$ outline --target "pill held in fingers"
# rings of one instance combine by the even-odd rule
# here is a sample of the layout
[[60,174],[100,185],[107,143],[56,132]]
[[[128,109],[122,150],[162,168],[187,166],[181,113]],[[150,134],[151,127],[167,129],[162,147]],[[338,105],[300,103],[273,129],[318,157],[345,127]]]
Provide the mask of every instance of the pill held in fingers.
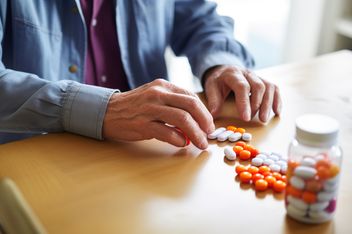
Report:
[[218,136],[219,135],[227,130],[225,129],[227,128],[221,127],[219,128],[218,128],[213,132],[209,134],[208,135],[208,139],[216,139]]

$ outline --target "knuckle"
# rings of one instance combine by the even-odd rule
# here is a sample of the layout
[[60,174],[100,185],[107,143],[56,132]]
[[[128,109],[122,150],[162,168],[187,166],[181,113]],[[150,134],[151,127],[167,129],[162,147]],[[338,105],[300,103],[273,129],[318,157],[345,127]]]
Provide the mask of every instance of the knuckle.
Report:
[[152,83],[155,85],[160,86],[164,86],[167,82],[167,81],[161,78],[159,78],[155,79]]
[[252,88],[257,91],[262,92],[264,92],[265,88],[266,88],[264,84],[265,83],[259,82],[255,82],[254,84],[253,82]]
[[198,108],[199,104],[198,105],[198,100],[194,97],[190,97],[189,96],[187,105],[193,110]]
[[179,121],[183,124],[188,123],[190,122],[192,118],[190,114],[186,112],[184,112],[180,114],[179,117]]
[[240,90],[249,91],[250,89],[250,84],[249,86],[248,82],[244,81],[239,81],[237,84],[238,89]]
[[158,100],[162,98],[164,94],[164,92],[159,88],[161,87],[155,86],[151,86],[151,88],[150,86],[146,92],[146,97],[148,100],[152,99],[156,99]]

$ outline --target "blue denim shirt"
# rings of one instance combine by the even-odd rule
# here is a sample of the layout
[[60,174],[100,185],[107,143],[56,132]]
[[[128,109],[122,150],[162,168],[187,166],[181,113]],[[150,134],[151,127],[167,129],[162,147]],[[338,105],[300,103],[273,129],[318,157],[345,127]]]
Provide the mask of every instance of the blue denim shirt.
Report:
[[[67,131],[102,140],[102,125],[108,101],[115,90],[82,84],[87,44],[87,34],[79,0],[64,1],[60,0],[0,0],[0,57],[0,143],[18,136],[5,133],[28,134],[37,134],[45,132],[58,132]],[[116,21],[121,57],[130,87],[134,88],[160,77],[168,79],[164,54],[166,47],[170,46],[176,55],[184,55],[188,57],[194,75],[200,78],[207,69],[213,66],[223,64],[235,64],[249,67],[253,66],[253,59],[242,45],[233,38],[233,23],[231,19],[217,15],[215,4],[204,0],[117,0],[115,5]]]

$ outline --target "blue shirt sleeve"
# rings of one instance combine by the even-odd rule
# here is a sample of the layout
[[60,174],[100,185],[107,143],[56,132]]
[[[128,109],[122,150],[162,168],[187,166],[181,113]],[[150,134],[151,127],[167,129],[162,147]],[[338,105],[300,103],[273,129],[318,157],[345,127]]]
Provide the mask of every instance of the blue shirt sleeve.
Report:
[[218,15],[216,11],[216,4],[205,0],[175,0],[175,15],[171,46],[176,55],[187,55],[193,72],[197,77],[202,78],[206,70],[217,65],[236,65],[249,68],[254,67],[254,59],[245,47],[235,39],[233,30],[234,26],[233,20],[228,17]]

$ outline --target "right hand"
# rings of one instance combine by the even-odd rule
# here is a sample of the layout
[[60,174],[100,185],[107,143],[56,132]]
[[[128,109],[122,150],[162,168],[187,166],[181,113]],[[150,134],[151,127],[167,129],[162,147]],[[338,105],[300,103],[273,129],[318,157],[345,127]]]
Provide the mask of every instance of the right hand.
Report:
[[150,139],[155,138],[179,147],[185,146],[186,141],[184,136],[175,127],[179,128],[190,140],[196,146],[201,149],[206,149],[208,145],[207,138],[207,134],[213,132],[215,128],[212,116],[204,105],[197,96],[162,79],[158,79],[154,81],[127,92],[113,94],[109,102],[105,116],[103,126],[103,135],[105,139],[117,141],[133,141]]

